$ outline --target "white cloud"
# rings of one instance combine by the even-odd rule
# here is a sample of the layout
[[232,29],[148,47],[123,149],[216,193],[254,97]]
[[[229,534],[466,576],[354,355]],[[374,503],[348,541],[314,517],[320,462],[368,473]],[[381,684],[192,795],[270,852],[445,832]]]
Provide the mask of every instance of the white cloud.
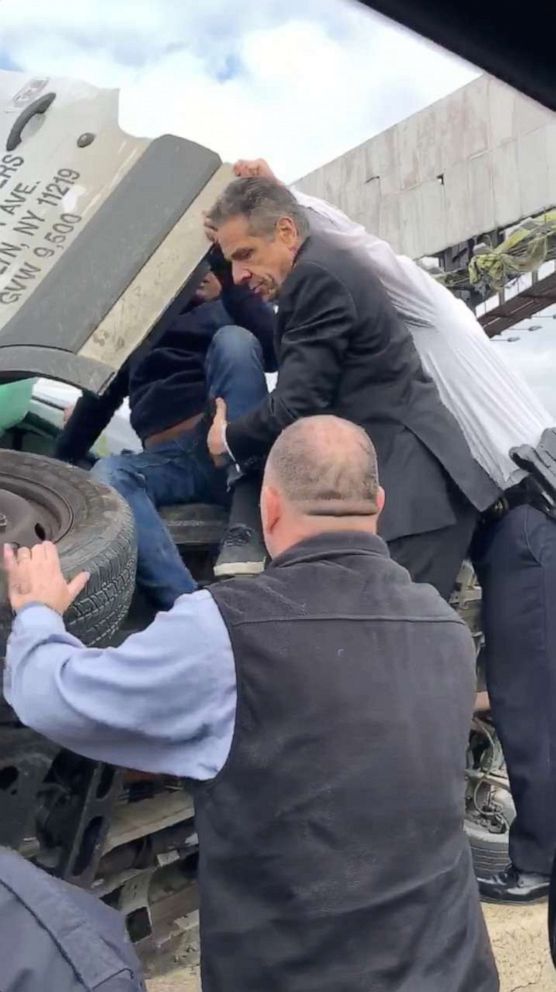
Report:
[[43,5],[31,0],[5,0],[0,6],[0,46],[12,61],[29,71],[79,77],[101,86],[122,86],[122,124],[136,133],[153,135],[169,129],[210,146],[227,159],[257,155],[267,157],[286,180],[301,175],[468,81],[475,73],[470,67],[363,8],[340,0],[307,0],[302,6],[290,0],[252,0],[231,6],[226,0],[176,3],[172,0],[80,0],[72,6],[58,0]]
[[[552,307],[541,314],[537,314],[501,335],[496,347],[503,348],[506,360],[523,376],[546,407],[556,417],[556,319],[551,319],[556,312],[556,308]],[[531,332],[532,327],[538,328]]]

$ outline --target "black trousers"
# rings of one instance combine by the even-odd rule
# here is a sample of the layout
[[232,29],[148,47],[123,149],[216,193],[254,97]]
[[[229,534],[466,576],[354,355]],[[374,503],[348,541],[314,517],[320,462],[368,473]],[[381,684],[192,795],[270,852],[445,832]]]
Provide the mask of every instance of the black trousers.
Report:
[[262,483],[262,473],[256,473],[238,476],[234,466],[233,472],[229,475],[228,483],[231,496],[231,502],[228,526],[230,527],[239,524],[249,527],[260,535],[262,543],[262,525],[260,513],[260,495]]
[[510,858],[520,870],[549,874],[556,849],[556,522],[531,506],[520,506],[511,510],[499,521],[480,526],[473,545],[473,559],[483,592],[483,625],[486,642],[486,675],[494,722],[504,751],[512,793],[517,813],[510,835]]
[[451,526],[434,531],[400,538],[389,542],[388,547],[393,559],[408,570],[415,582],[426,582],[434,586],[444,599],[449,600],[454,588],[460,567],[468,552],[479,517],[478,511],[459,493],[452,496],[452,505],[457,521]]

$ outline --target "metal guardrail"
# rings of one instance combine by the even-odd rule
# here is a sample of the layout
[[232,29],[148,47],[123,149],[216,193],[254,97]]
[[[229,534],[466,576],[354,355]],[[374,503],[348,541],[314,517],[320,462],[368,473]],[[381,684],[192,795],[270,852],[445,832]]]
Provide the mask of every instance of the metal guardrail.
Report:
[[[519,277],[512,288],[500,291],[495,297],[478,307],[476,311],[477,317],[489,337],[494,337],[519,322],[556,303],[556,262],[547,262],[537,272]],[[549,273],[538,278],[547,268],[552,269]]]

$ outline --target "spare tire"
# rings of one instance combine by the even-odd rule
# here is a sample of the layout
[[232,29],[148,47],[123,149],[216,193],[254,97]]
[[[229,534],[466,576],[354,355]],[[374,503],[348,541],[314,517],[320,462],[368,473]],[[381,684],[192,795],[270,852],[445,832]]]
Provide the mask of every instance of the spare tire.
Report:
[[[90,579],[85,589],[68,611],[65,618],[68,629],[87,645],[103,645],[108,643],[126,615],[134,589],[136,569],[136,541],[131,511],[123,499],[112,489],[92,481],[86,472],[45,457],[12,451],[0,451],[0,542],[28,545],[46,539],[56,542],[65,576],[69,579],[84,569],[90,573]],[[0,573],[0,659],[4,656],[6,642],[12,623],[12,617],[6,593],[5,575]]]

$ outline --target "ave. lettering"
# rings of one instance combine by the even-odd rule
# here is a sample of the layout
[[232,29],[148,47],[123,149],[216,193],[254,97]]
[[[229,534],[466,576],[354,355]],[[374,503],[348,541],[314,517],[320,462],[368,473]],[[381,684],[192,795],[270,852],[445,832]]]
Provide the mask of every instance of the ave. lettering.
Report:
[[0,210],[14,217],[15,212],[23,205],[27,197],[31,195],[37,187],[38,183],[31,186],[18,182],[9,193],[4,201],[0,205]]

